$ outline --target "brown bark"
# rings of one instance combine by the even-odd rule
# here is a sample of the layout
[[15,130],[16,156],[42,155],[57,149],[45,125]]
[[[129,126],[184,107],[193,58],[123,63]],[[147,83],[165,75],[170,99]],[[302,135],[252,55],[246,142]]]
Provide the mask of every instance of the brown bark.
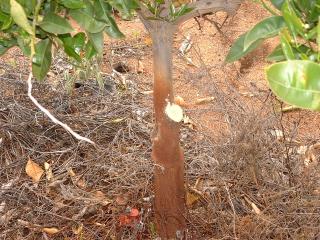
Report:
[[[158,233],[162,240],[169,239],[186,239],[186,224],[185,217],[186,211],[185,200],[184,177],[184,161],[183,152],[179,144],[179,124],[170,119],[165,112],[165,108],[169,102],[173,103],[172,64],[172,50],[173,36],[177,29],[177,26],[188,19],[210,12],[222,11],[233,12],[240,4],[243,0],[199,0],[189,5],[194,9],[192,11],[171,23],[163,20],[152,20],[152,15],[144,5],[140,4],[141,9],[138,12],[140,18],[151,35],[153,42],[154,85],[154,99],[155,127],[153,139],[152,158],[155,165],[154,179],[155,191],[155,218]],[[161,13],[161,17],[167,16],[169,9],[170,1],[166,0]]]
[[155,122],[155,130],[153,138],[153,144],[152,157],[155,164],[155,173],[154,177],[155,191],[155,209],[157,229],[161,239],[184,239],[186,226],[185,219],[185,214],[186,210],[185,205],[184,172],[184,160],[182,150],[179,145],[179,124],[168,118],[165,113],[165,108],[168,102],[173,102],[172,65],[172,45],[175,28],[171,23],[157,21],[153,23],[151,33],[153,42],[154,70],[154,100]]

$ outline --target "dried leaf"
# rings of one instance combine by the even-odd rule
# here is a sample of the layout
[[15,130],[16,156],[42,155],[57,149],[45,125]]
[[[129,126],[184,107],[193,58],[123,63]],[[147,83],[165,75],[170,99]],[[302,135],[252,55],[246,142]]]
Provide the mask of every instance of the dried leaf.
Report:
[[180,54],[184,55],[190,50],[192,45],[191,37],[189,34],[184,40],[181,45],[179,49]]
[[213,97],[207,97],[203,98],[200,98],[195,101],[195,104],[198,105],[211,103],[215,98]]
[[186,203],[188,207],[192,206],[193,205],[197,202],[198,202],[201,196],[198,194],[188,191],[187,190],[186,197]]
[[3,213],[6,206],[6,202],[4,201],[3,200],[0,204],[0,213]]
[[75,172],[70,168],[69,167],[68,172],[69,176],[73,177],[76,176]]
[[94,195],[95,195],[95,197],[96,201],[100,203],[101,205],[106,206],[110,204],[111,202],[105,195],[102,191],[96,191]]
[[78,235],[82,233],[83,229],[83,224],[78,224],[80,225],[76,225],[72,226],[72,230],[75,235]]
[[145,95],[149,95],[153,94],[153,90],[149,90],[147,91],[142,91],[141,93]]
[[134,208],[129,209],[129,213],[123,214],[122,213],[119,217],[119,225],[122,226],[132,226],[139,221],[140,217],[140,213],[138,209]]
[[180,96],[175,96],[174,99],[174,103],[180,106],[186,106],[187,105],[184,99]]
[[45,170],[46,174],[46,178],[49,182],[50,181],[53,179],[53,174],[51,166],[49,163],[45,162],[44,165]]
[[52,228],[42,228],[42,231],[51,235],[58,233],[60,230],[54,227],[50,227]]
[[141,63],[143,62],[139,60],[138,62],[137,73],[144,73],[145,72],[145,68],[143,63]]
[[5,192],[3,191],[9,190],[12,186],[17,180],[17,178],[13,179],[10,180],[10,181],[6,183],[1,185],[0,189],[0,193]]
[[152,38],[149,36],[148,36],[144,39],[144,43],[148,46],[151,46],[152,44]]
[[185,115],[183,119],[183,123],[187,125],[189,125],[187,126],[191,129],[195,129],[195,127],[196,127],[194,123],[189,117]]
[[41,166],[34,162],[30,159],[29,159],[26,165],[25,170],[27,175],[32,178],[32,180],[36,183],[38,183],[40,180],[44,172],[44,171],[41,167]]
[[254,203],[246,197],[244,195],[244,198],[249,205],[251,205],[253,211],[258,215],[262,214],[261,213],[261,210],[257,207],[255,203]]
[[121,195],[117,196],[115,200],[116,204],[120,206],[124,206],[127,205],[128,201],[129,200],[127,195]]
[[284,135],[282,131],[283,130],[276,129],[275,130],[271,130],[270,132],[272,136],[276,137],[277,140],[283,140],[284,136]]

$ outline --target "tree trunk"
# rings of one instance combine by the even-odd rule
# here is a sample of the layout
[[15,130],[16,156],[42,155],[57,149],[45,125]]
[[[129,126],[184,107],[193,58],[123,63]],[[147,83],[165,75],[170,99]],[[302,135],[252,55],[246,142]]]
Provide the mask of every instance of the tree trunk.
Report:
[[172,50],[173,36],[176,29],[172,24],[164,21],[154,21],[150,30],[153,42],[154,85],[154,97],[155,127],[153,139],[152,159],[155,165],[154,181],[155,189],[155,213],[157,229],[161,239],[185,239],[185,231],[186,227],[185,216],[186,211],[185,202],[184,175],[184,159],[182,150],[179,144],[179,123],[172,120],[166,115],[165,110],[168,103],[173,103],[172,64]]

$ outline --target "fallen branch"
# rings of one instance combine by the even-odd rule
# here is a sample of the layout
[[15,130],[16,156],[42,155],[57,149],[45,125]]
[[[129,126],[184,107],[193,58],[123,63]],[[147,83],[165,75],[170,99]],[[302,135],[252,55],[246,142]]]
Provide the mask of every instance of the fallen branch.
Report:
[[77,139],[81,141],[84,141],[94,145],[96,144],[91,140],[87,138],[80,135],[74,131],[66,124],[60,121],[56,118],[44,107],[32,96],[32,72],[30,72],[28,79],[28,96],[35,105],[46,115],[50,118],[52,122],[59,125],[65,129],[68,132]]

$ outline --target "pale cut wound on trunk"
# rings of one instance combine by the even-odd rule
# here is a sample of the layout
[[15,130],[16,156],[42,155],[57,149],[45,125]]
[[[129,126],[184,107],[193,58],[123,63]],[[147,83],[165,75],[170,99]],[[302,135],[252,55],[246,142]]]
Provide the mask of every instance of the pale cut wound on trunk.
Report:
[[165,112],[168,118],[175,122],[181,122],[183,119],[183,110],[179,105],[172,103],[168,102],[166,108],[165,107]]

